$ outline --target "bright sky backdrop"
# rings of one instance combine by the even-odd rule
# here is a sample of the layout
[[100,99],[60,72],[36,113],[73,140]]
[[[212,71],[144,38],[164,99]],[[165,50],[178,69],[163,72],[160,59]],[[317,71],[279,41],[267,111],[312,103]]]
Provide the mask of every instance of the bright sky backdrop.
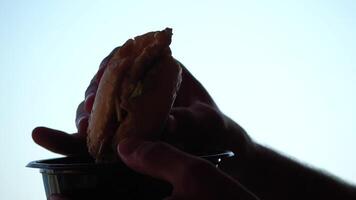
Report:
[[171,27],[174,32],[172,47],[173,54],[202,82],[224,112],[243,126],[254,139],[302,162],[326,171],[352,183],[356,184],[356,55],[356,2],[351,0],[257,1],[222,0],[218,1],[193,1],[189,0],[169,1],[130,1],[48,0],[38,1],[0,0],[0,92],[0,151],[2,159],[0,170],[0,199],[46,199],[39,170],[24,168],[29,161],[60,156],[36,146],[31,140],[31,131],[35,126],[43,125],[75,133],[74,119],[76,106],[84,97],[84,90],[101,61],[112,49],[131,37],[150,31]]

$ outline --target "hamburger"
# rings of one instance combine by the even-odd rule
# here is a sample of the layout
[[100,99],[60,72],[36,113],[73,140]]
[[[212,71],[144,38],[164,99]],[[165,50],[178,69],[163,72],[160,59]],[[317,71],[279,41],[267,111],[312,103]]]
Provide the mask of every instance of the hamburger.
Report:
[[117,160],[116,147],[118,143],[127,137],[138,137],[144,139],[154,140],[159,138],[174,102],[178,90],[182,79],[182,70],[180,65],[172,56],[170,47],[172,35],[172,29],[168,28],[161,31],[150,32],[128,40],[119,48],[114,53],[110,59],[106,68],[100,80],[90,117],[87,133],[87,145],[89,153],[94,157],[97,162],[113,161]]

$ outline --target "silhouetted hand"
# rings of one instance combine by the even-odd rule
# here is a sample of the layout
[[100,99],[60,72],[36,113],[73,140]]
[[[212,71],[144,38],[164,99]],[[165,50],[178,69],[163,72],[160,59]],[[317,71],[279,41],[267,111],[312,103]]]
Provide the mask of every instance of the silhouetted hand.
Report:
[[173,186],[173,190],[171,196],[167,197],[166,200],[187,199],[203,199],[207,200],[212,199],[239,199],[246,200],[259,199],[251,193],[238,182],[230,177],[226,174],[207,161],[183,152],[168,144],[163,142],[158,142],[144,141],[132,138],[128,138],[120,143],[118,147],[119,156],[129,167],[138,172],[163,180],[168,182]]
[[[171,144],[183,151],[197,155],[215,153],[220,151],[231,150],[238,156],[240,162],[254,152],[254,144],[244,130],[232,120],[223,114],[205,89],[190,73],[182,64],[183,69],[182,76],[182,83],[177,95],[176,100],[171,111],[162,134],[161,140]],[[99,82],[104,71],[112,54],[115,50],[103,60],[97,72],[91,81],[85,93],[85,100],[79,104],[76,115],[76,119],[77,133],[69,134],[65,132],[44,127],[39,127],[34,130],[32,135],[35,142],[47,149],[56,153],[67,155],[88,154],[86,146],[86,133],[88,125],[88,121],[95,97]],[[220,167],[235,178],[236,166],[235,158]]]
[[[240,155],[244,155],[253,150],[253,143],[243,129],[221,112],[209,94],[205,89],[190,73],[182,64],[183,69],[182,78],[183,80],[175,102],[166,125],[166,127],[161,139],[170,143],[186,151],[193,153],[201,153],[222,150],[231,150]],[[47,149],[54,152],[66,155],[80,154],[87,153],[85,142],[88,121],[95,97],[96,91],[102,75],[107,66],[111,56],[116,49],[114,49],[111,54],[103,60],[97,73],[93,78],[85,93],[85,99],[78,107],[76,117],[77,133],[71,134],[56,130],[43,127],[36,128],[33,132],[33,138],[35,142]]]
[[[233,200],[237,199],[246,200],[254,200],[259,199],[238,182],[223,172],[207,161],[184,152],[164,142],[159,142],[145,141],[133,138],[127,138],[118,145],[118,153],[124,163],[135,171],[167,182],[171,184],[173,189],[171,195],[164,199],[169,200],[186,200],[193,199],[216,200]],[[70,200],[66,197],[53,195],[50,199],[55,200]]]

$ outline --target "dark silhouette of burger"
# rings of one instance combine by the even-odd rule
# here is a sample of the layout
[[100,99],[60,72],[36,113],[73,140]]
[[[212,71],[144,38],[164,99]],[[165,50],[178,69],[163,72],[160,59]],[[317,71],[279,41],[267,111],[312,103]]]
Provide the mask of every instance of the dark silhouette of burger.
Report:
[[125,138],[130,136],[139,137],[145,139],[157,139],[159,138],[173,104],[182,79],[181,76],[182,71],[181,67],[173,57],[169,46],[171,43],[172,33],[172,29],[166,28],[165,30],[147,33],[130,39],[115,52],[111,58],[100,80],[89,122],[87,141],[89,153],[95,158],[97,162],[108,162],[118,160],[116,149],[117,144]]

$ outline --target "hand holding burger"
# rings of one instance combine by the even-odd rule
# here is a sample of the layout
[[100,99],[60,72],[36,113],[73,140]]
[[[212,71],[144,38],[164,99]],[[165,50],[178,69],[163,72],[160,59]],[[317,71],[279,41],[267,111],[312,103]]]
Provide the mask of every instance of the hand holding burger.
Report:
[[[152,32],[127,41],[122,47],[116,49],[103,61],[99,70],[87,90],[85,101],[80,104],[77,111],[77,121],[78,133],[70,134],[42,127],[35,129],[33,133],[33,138],[37,143],[54,152],[71,155],[89,151],[92,156],[98,161],[111,161],[117,159],[116,145],[126,138],[140,138],[140,140],[148,140],[152,142],[159,139],[170,142],[187,151],[203,151],[210,148],[227,149],[241,145],[244,150],[245,142],[239,138],[247,138],[243,130],[220,112],[218,108],[204,87],[177,61],[172,57],[169,47],[171,34],[169,29],[159,32]],[[170,149],[174,149],[172,156],[182,154],[199,162],[203,161],[187,154],[169,145],[163,145],[170,153]],[[216,171],[216,177],[225,177],[228,183],[232,180],[223,172]],[[121,155],[121,159],[125,157],[128,165],[139,160],[134,161],[129,157]],[[172,175],[178,179],[182,174],[171,171]],[[196,186],[204,189],[200,185],[207,181],[199,180]],[[157,160],[166,159],[160,155],[155,155]],[[147,174],[156,177],[153,171],[146,171]],[[237,188],[241,186],[237,181],[233,183]],[[177,160],[181,165],[185,165],[184,160]],[[203,162],[203,166],[209,163]],[[237,191],[245,191],[244,188]],[[150,167],[148,162],[146,167]],[[186,169],[189,174],[190,169]],[[215,185],[211,181],[211,186]]]

